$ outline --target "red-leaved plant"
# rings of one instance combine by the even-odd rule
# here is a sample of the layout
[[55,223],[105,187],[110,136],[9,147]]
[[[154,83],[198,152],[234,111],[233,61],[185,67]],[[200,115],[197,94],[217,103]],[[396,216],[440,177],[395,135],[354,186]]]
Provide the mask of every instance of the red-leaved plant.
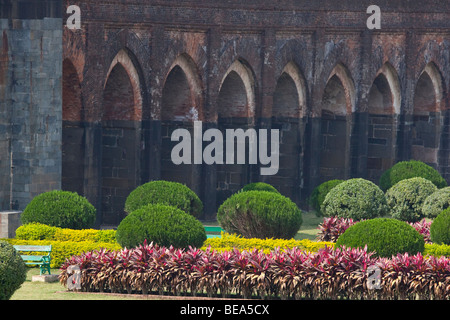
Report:
[[[450,299],[450,259],[445,257],[425,257],[420,254],[414,255],[400,254],[389,259],[383,258],[376,258],[366,249],[343,248],[335,249],[327,247],[316,252],[308,252],[295,248],[283,250],[278,248],[266,254],[262,250],[241,251],[237,250],[218,252],[210,248],[203,250],[194,248],[184,249],[165,248],[145,243],[136,248],[117,251],[98,250],[71,257],[61,266],[60,281],[65,286],[71,279],[69,267],[76,264],[82,273],[79,279],[81,290],[90,292],[103,291],[129,293],[133,292],[162,294],[219,296],[226,297],[303,299]],[[375,289],[369,285],[369,266],[378,268],[380,286]]]

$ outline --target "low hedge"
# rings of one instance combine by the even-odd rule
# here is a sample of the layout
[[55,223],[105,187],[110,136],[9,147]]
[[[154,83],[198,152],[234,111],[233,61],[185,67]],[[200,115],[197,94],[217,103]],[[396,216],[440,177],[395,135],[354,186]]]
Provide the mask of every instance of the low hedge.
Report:
[[54,227],[39,223],[31,223],[20,226],[16,231],[16,239],[23,240],[40,240],[63,241],[70,241],[74,242],[85,241],[97,242],[116,243],[116,230],[110,230],[84,229],[80,230],[65,228]]
[[74,255],[78,255],[89,251],[98,250],[102,248],[109,250],[120,250],[121,246],[116,243],[97,242],[91,241],[62,241],[40,240],[31,240],[9,239],[0,239],[5,241],[13,245],[52,245],[51,260],[50,268],[59,268],[65,261],[67,259]]
[[326,247],[334,248],[334,243],[322,241],[314,241],[307,239],[300,240],[290,239],[289,240],[268,238],[264,239],[254,238],[245,238],[239,235],[231,234],[222,232],[221,237],[208,238],[204,243],[202,249],[206,250],[209,246],[213,249],[221,252],[224,251],[229,251],[234,249],[243,250],[254,250],[252,249],[262,250],[266,253],[277,248],[284,249],[289,249],[296,248],[310,252],[315,252]]

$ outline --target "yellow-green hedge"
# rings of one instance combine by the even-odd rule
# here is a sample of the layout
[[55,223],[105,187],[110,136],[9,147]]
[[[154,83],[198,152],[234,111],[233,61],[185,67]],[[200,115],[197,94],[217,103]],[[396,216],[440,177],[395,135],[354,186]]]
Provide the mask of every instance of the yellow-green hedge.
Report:
[[78,255],[85,252],[96,250],[103,248],[110,250],[119,250],[121,249],[120,245],[111,243],[104,242],[82,241],[62,241],[40,240],[31,240],[9,239],[1,239],[8,242],[13,245],[52,245],[51,260],[50,268],[59,268],[66,258],[69,258],[73,255]]
[[330,242],[319,242],[306,239],[301,240],[289,239],[291,240],[279,239],[271,239],[245,238],[232,234],[225,233],[221,232],[221,237],[209,238],[204,243],[202,249],[206,249],[209,245],[213,249],[217,251],[222,251],[231,250],[234,248],[241,250],[251,250],[256,249],[268,252],[277,248],[284,249],[297,247],[307,251],[315,252],[324,247],[334,247],[334,243]]
[[27,240],[40,240],[63,241],[71,241],[75,242],[82,241],[101,242],[116,243],[116,237],[115,239],[116,231],[114,230],[106,230],[88,229],[78,230],[66,228],[61,228],[38,223],[30,223],[21,226],[16,229],[16,239]]
[[[207,239],[203,245],[202,249],[206,249],[208,246],[217,251],[228,251],[234,248],[241,250],[251,250],[256,249],[268,252],[278,247],[281,249],[297,247],[306,251],[315,252],[324,247],[334,247],[335,243],[331,242],[322,242],[305,239],[301,240],[289,239],[291,240],[277,239],[268,239],[246,238],[226,233],[222,233],[220,239],[219,237]],[[450,246],[446,245],[430,244],[425,244],[425,249],[422,255],[438,256],[450,256]]]
[[425,244],[425,249],[423,255],[427,255],[439,257],[439,256],[443,256],[450,257],[450,247],[449,245],[441,244],[443,245],[435,244]]

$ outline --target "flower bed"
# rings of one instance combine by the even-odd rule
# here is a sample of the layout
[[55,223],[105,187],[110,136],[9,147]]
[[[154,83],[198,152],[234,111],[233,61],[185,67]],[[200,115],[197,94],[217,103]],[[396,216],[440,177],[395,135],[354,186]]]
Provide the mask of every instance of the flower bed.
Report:
[[[219,252],[208,247],[204,250],[193,248],[187,250],[162,247],[145,243],[134,249],[125,249],[118,251],[103,250],[86,252],[68,259],[61,267],[60,282],[65,286],[70,276],[67,270],[70,265],[77,265],[81,270],[80,284],[83,291],[140,292],[144,294],[155,292],[160,294],[189,295],[205,294],[209,296],[240,297],[315,299],[450,299],[450,259],[445,257],[425,257],[420,254],[413,256],[407,254],[399,255],[390,259],[372,257],[372,254],[363,249],[334,249],[326,247],[316,252],[308,252],[298,248],[276,249],[266,254],[261,250],[234,250]],[[380,279],[379,289],[374,289],[370,286],[371,276],[368,272],[374,265],[380,272]]]

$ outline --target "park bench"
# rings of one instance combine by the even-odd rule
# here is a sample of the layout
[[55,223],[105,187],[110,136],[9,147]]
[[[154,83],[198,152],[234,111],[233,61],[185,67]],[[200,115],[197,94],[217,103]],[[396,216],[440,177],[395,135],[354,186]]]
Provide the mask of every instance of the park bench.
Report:
[[31,255],[21,254],[22,259],[24,260],[25,264],[30,265],[40,265],[40,276],[47,272],[50,276],[50,263],[51,259],[50,255],[52,250],[52,245],[13,245],[17,252],[28,253],[35,252],[44,253],[48,254],[39,254]]
[[222,227],[217,226],[204,226],[206,232],[207,238],[221,237],[221,232],[225,231],[221,228]]

